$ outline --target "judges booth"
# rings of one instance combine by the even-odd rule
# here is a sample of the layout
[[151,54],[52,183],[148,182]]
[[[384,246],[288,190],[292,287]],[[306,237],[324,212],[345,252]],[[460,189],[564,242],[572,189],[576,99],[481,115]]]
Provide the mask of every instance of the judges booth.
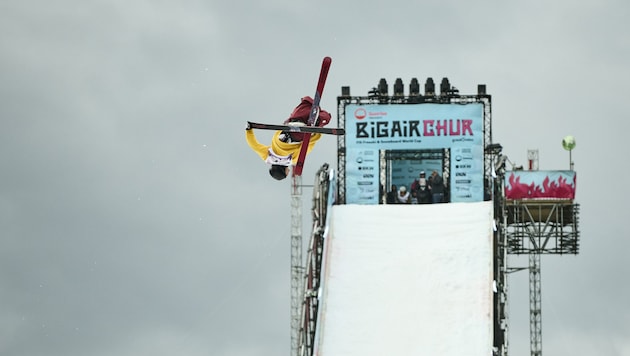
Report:
[[579,205],[574,202],[576,190],[576,172],[571,170],[545,171],[509,171],[505,173],[504,190],[504,206],[506,219],[508,252],[516,254],[540,253],[549,254],[577,254],[579,247],[579,236],[578,227]]

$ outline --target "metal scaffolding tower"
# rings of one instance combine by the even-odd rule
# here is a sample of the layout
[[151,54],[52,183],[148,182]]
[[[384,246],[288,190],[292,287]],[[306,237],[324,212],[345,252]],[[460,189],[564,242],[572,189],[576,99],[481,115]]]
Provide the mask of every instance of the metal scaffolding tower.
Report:
[[532,356],[542,356],[542,327],[541,286],[540,263],[540,253],[531,253],[529,256],[529,292],[530,314],[530,348]]
[[320,277],[325,229],[327,224],[328,211],[334,200],[335,182],[333,170],[329,168],[329,164],[323,164],[316,174],[313,187],[312,208],[312,218],[313,222],[310,239],[306,252],[306,260],[302,260],[303,249],[302,222],[302,176],[294,176],[291,194],[292,221],[291,234],[291,356],[299,356],[313,355],[313,351],[319,303],[318,292],[321,282]]
[[[579,214],[579,204],[574,203],[573,199],[531,199],[509,200],[501,196],[503,217],[500,230],[504,236],[504,242],[503,247],[507,254],[527,254],[529,258],[529,290],[530,352],[531,356],[542,356],[542,320],[541,255],[546,254],[577,254],[579,250],[579,232],[578,228]],[[528,167],[532,170],[538,170],[538,150],[528,150]],[[511,271],[521,270],[512,267]]]
[[301,318],[299,331],[299,343],[298,356],[309,356],[314,354],[316,333],[320,300],[319,293],[321,286],[321,271],[323,258],[324,242],[329,214],[329,210],[334,202],[335,183],[333,170],[329,169],[328,164],[324,164],[317,173],[314,184],[312,207],[313,227],[310,241],[307,250],[307,256],[305,262],[305,267],[303,296],[301,308]]
[[579,250],[579,232],[578,227],[579,205],[570,200],[533,200],[504,201],[504,211],[506,216],[503,230],[505,234],[506,250],[508,254],[529,254],[529,294],[530,316],[530,348],[532,356],[542,356],[542,350],[541,263],[541,254],[577,254]]
[[298,349],[301,307],[303,286],[302,285],[304,270],[302,263],[302,177],[298,175],[292,175],[291,196],[291,355],[297,355]]

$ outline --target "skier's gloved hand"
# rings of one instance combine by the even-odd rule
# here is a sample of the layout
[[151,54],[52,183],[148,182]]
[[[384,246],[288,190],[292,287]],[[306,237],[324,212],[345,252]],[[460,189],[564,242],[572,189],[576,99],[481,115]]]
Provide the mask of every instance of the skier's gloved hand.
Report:
[[250,122],[247,122],[246,130],[251,130],[251,127]]

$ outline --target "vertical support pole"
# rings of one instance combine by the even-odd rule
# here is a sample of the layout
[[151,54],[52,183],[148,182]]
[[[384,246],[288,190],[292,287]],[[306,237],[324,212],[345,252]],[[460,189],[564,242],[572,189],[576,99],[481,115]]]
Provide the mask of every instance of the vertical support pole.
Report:
[[539,154],[538,149],[529,149],[527,153],[528,157],[528,167],[530,171],[534,171],[539,169]]
[[391,165],[387,164],[386,154],[386,150],[379,150],[379,180],[380,184],[379,193],[379,200],[378,198],[380,204],[386,204],[386,199],[387,193],[389,189],[388,185],[391,186]]
[[495,233],[497,237],[497,247],[498,255],[495,262],[498,263],[497,289],[498,305],[498,324],[500,336],[498,341],[494,346],[498,348],[494,356],[507,356],[508,354],[508,292],[508,257],[507,218],[504,193],[504,170],[502,167],[497,174],[497,177],[492,179],[493,184],[492,195],[492,200],[495,205],[495,222],[497,226],[497,230]]
[[500,309],[501,315],[499,316],[502,339],[503,343],[499,347],[497,355],[502,356],[508,356],[508,345],[509,339],[508,334],[509,330],[508,313],[509,308],[508,281],[508,272],[507,251],[505,234],[502,234],[503,246],[501,248],[502,252],[502,263],[500,276],[501,286],[500,284],[499,295]]
[[541,299],[541,285],[540,254],[537,250],[529,254],[529,281],[530,285],[529,289],[530,295],[530,346],[531,356],[542,356],[542,334]]
[[292,175],[291,196],[291,356],[298,356],[300,322],[301,320],[301,305],[302,299],[301,292],[303,288],[302,284],[303,280],[302,247],[302,177],[299,175]]

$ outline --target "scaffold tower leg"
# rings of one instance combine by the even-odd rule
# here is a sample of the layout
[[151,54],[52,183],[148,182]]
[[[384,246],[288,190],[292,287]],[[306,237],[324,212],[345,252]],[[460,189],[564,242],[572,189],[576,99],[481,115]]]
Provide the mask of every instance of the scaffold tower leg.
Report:
[[541,306],[541,286],[540,253],[532,253],[529,255],[529,259],[530,307],[530,344],[531,356],[542,356],[542,329]]
[[301,309],[302,297],[301,292],[303,289],[302,238],[302,179],[301,175],[292,175],[291,196],[291,356],[297,356],[298,352],[299,334],[301,315]]

